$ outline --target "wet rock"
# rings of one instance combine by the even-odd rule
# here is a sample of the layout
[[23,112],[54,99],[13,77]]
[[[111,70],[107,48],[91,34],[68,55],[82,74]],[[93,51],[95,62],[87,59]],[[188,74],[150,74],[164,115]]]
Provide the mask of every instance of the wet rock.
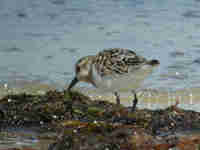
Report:
[[38,127],[40,130],[47,131],[51,130],[58,134],[56,141],[49,146],[49,150],[80,150],[89,150],[87,149],[100,150],[104,149],[127,150],[156,150],[167,149],[176,147],[180,149],[187,148],[183,145],[189,145],[193,148],[197,147],[200,143],[200,137],[181,137],[177,135],[178,132],[189,130],[199,129],[200,125],[200,113],[195,111],[179,109],[178,103],[166,109],[152,110],[145,109],[141,110],[136,109],[133,111],[129,108],[111,103],[101,100],[92,100],[88,97],[80,93],[74,91],[70,92],[67,92],[50,91],[42,95],[34,95],[22,93],[15,95],[8,95],[1,99],[0,100],[1,111],[0,116],[0,129],[3,130],[10,127],[15,127],[19,128],[28,127]]
[[23,93],[16,95],[8,95],[1,99],[0,100],[1,111],[0,116],[0,128],[5,128],[11,126],[24,127],[28,126],[49,127],[52,123],[57,122],[64,120],[80,120],[84,122],[87,121],[91,121],[105,119],[106,117],[110,117],[110,121],[112,119],[109,114],[111,112],[106,110],[115,105],[107,103],[105,105],[97,101],[91,101],[88,97],[74,91],[72,94],[55,91],[50,91],[43,95],[32,95]]

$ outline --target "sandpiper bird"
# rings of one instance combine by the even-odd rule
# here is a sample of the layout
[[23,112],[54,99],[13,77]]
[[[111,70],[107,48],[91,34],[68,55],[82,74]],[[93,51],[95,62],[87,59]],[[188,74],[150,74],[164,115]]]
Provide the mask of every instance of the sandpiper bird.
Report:
[[[133,91],[138,88],[143,80],[151,73],[153,68],[159,64],[160,64],[158,60],[154,59],[152,60],[148,60],[143,57],[138,55],[133,51],[128,49],[118,48],[112,48],[110,49],[105,49],[97,54],[98,55],[84,57],[79,60],[78,61],[75,66],[75,73],[76,73],[75,77],[71,82],[68,88],[69,91],[78,81],[81,81],[89,83],[98,88],[104,91],[109,91],[114,93],[116,97],[117,104],[120,104],[120,100],[118,92],[132,89]],[[134,91],[135,99],[137,98]]]

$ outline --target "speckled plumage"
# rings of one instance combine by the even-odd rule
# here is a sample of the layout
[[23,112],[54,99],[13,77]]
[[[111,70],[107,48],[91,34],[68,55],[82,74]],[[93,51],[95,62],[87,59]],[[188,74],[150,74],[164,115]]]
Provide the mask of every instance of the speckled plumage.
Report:
[[116,74],[125,74],[130,72],[130,67],[134,67],[135,69],[139,69],[141,65],[145,64],[147,61],[146,59],[140,56],[136,55],[136,53],[135,52],[128,49],[117,48],[114,48],[110,49],[106,49],[98,53],[95,57],[94,63],[98,73],[102,76]]

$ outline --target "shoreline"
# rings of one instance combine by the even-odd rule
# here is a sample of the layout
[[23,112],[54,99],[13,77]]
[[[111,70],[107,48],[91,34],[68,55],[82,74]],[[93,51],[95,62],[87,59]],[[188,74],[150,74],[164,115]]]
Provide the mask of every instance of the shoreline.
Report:
[[[160,91],[153,89],[148,89],[140,90],[137,94],[139,100],[138,104],[138,108],[158,109],[162,108],[166,108],[176,103],[177,100],[179,100],[179,105],[181,108],[195,110],[195,111],[200,111],[200,110],[198,110],[198,105],[200,108],[200,96],[199,94],[200,88],[192,88],[190,89],[184,89],[178,90],[174,92],[174,91],[170,93],[166,90],[167,91],[161,90]],[[24,93],[36,95],[42,95],[46,93],[47,91],[52,90],[62,90],[67,88],[67,86],[66,85],[64,89],[58,87],[60,86],[50,84],[42,83],[35,81],[18,81],[15,85],[15,86],[4,84],[0,84],[0,99],[8,94],[15,94]],[[107,101],[115,103],[115,96],[111,93],[102,93],[96,89],[92,88],[81,87],[77,87],[73,90],[83,93],[88,96],[93,100],[103,99]],[[121,100],[121,104],[128,107],[132,105],[133,94],[130,92],[121,92],[120,95]]]

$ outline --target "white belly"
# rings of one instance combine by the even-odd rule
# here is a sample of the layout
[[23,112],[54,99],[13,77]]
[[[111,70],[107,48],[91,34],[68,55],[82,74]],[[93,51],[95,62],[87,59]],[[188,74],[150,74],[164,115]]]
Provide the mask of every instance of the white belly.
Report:
[[94,72],[94,78],[93,76],[94,82],[96,84],[97,88],[104,92],[113,92],[117,91],[121,92],[139,88],[146,77],[150,74],[151,74],[153,68],[149,66],[147,68],[147,66],[135,71],[134,71],[128,74],[115,76],[107,76],[103,77],[103,78],[98,75],[97,72]]

